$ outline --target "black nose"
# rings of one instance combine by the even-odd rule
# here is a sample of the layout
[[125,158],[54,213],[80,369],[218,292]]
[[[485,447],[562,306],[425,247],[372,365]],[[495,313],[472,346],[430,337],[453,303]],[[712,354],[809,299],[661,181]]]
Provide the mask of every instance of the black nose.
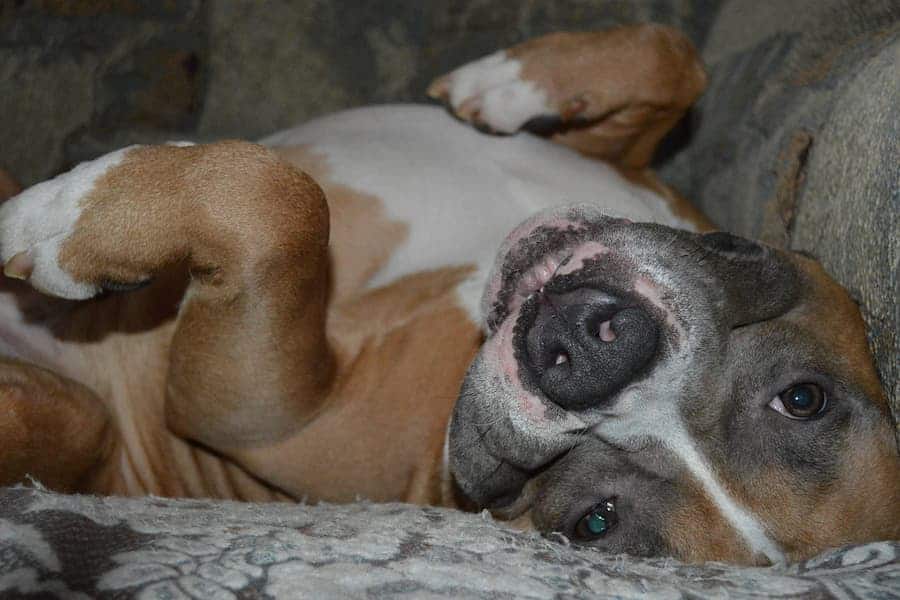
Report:
[[562,294],[545,293],[540,296],[537,315],[526,335],[526,345],[529,364],[525,365],[533,376],[542,392],[552,401],[568,410],[581,410],[598,405],[630,381],[653,356],[658,340],[658,327],[649,314],[640,307],[624,305],[616,298],[594,289],[582,288]]

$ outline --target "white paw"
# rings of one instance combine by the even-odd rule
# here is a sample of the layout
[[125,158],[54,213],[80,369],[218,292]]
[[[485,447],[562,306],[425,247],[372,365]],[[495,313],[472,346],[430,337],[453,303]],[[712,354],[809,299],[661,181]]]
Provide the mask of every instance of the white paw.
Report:
[[72,233],[82,212],[81,202],[93,189],[96,181],[111,168],[120,163],[129,148],[125,148],[81,164],[70,171],[31,187],[0,205],[0,264],[7,276],[26,280],[36,289],[47,294],[69,299],[87,299],[97,294],[101,289],[96,285],[75,281],[72,276],[61,268],[58,260],[61,246]]
[[463,66],[450,73],[439,85],[446,86],[445,94],[454,111],[463,118],[483,123],[498,132],[513,133],[518,131],[528,120],[557,112],[550,106],[547,93],[533,82],[521,78],[522,64],[519,60],[509,58],[505,51],[499,51]]

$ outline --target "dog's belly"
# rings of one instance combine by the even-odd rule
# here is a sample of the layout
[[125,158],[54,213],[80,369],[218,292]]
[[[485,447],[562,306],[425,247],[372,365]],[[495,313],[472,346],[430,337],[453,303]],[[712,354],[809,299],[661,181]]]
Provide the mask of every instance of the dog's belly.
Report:
[[[526,218],[545,209],[565,204],[588,203],[602,206],[610,215],[692,229],[692,224],[677,217],[663,198],[651,191],[631,184],[606,164],[583,157],[572,150],[528,134],[501,137],[482,134],[459,123],[441,108],[421,105],[389,105],[362,108],[329,115],[261,140],[264,144],[276,147],[301,147],[310,154],[298,159],[289,150],[281,154],[309,171],[309,156],[325,161],[328,179],[382,203],[386,218],[404,225],[405,237],[393,247],[389,256],[368,281],[368,288],[381,286],[413,273],[461,265],[474,265],[473,274],[458,287],[460,300],[473,319],[479,320],[479,302],[489,271],[503,238]],[[353,239],[352,260],[366,255],[367,236],[375,237],[364,226]]]

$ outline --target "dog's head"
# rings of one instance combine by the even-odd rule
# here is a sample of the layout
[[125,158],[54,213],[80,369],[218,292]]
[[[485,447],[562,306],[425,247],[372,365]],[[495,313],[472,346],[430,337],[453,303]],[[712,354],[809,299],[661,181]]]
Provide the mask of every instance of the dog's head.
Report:
[[506,518],[528,518],[532,527],[615,552],[759,563],[798,559],[842,543],[900,537],[900,463],[891,416],[871,360],[857,306],[814,260],[723,233],[698,235],[653,224],[632,223],[603,216],[588,207],[576,207],[537,216],[516,229],[503,245],[483,300],[488,337],[465,378],[449,432],[450,469],[466,498]]

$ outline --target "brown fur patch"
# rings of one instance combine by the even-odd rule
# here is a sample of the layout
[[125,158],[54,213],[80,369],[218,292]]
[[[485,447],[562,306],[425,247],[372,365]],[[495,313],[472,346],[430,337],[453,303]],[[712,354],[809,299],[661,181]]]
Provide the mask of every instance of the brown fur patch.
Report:
[[713,560],[723,560],[747,564],[765,564],[761,560],[752,556],[747,546],[732,527],[726,522],[717,508],[700,486],[691,481],[686,481],[681,484],[682,491],[679,495],[682,504],[673,508],[667,519],[662,533],[672,553],[684,561],[697,563]]
[[322,188],[328,200],[330,215],[330,224],[331,300],[339,302],[362,290],[367,282],[385,265],[395,251],[408,238],[408,224],[389,220],[385,214],[383,201],[377,197],[338,183],[332,180],[326,158],[306,147],[284,147],[272,149],[282,158],[311,175]]
[[841,466],[839,475],[833,484],[802,488],[793,474],[773,468],[742,482],[740,495],[744,504],[766,525],[771,535],[792,561],[809,558],[829,548],[847,544],[900,538],[900,461],[895,450],[888,445],[893,443],[889,428],[885,427],[879,435],[864,439],[855,438]]
[[[528,41],[509,50],[508,55],[523,62],[522,79],[535,82],[548,93],[550,105],[557,107],[561,115],[587,120],[591,124],[556,135],[554,139],[583,153],[631,168],[643,168],[648,165],[659,142],[706,88],[706,75],[696,50],[684,35],[673,28],[651,24],[615,28],[600,32],[555,33]],[[567,108],[575,105],[581,110],[574,114]]]
[[481,332],[458,305],[454,289],[471,272],[469,268],[451,268],[410,276],[360,297],[333,311],[328,320],[338,357],[338,375],[325,409],[298,435],[272,447],[240,452],[239,460],[260,476],[294,495],[317,500],[348,501],[360,496],[373,500],[398,500],[433,504],[441,502],[441,461],[445,430],[467,366],[482,342]]
[[0,486],[23,482],[26,476],[32,477],[44,484],[58,490],[71,491],[87,486],[101,464],[111,454],[113,439],[108,417],[101,402],[85,387],[43,369],[15,361],[0,359],[0,439],[2,443],[2,460],[0,464]]
[[843,287],[831,278],[817,261],[798,255],[794,255],[796,262],[811,282],[805,286],[808,296],[799,308],[788,317],[801,323],[803,329],[816,337],[822,348],[826,348],[835,361],[834,370],[837,375],[859,386],[867,397],[873,400],[886,418],[890,418],[890,410],[887,399],[881,385],[867,341],[866,328],[858,306]]
[[[614,28],[598,32],[564,32],[550,34],[524,42],[507,50],[507,55],[524,63],[520,78],[535,83],[548,94],[549,103],[571,128],[554,136],[554,140],[588,155],[630,168],[641,169],[648,165],[658,143],[703,91],[706,85],[706,75],[696,50],[685,36],[673,28],[654,24],[641,24]],[[429,87],[430,96],[447,99],[450,81],[444,76]],[[478,121],[478,114],[461,114],[465,119]]]
[[296,430],[323,400],[332,376],[331,356],[324,334],[327,269],[328,213],[323,193],[311,179],[260,146],[243,142],[223,142],[204,146],[179,147],[167,146],[137,148],[128,153],[123,162],[106,173],[82,202],[82,212],[73,232],[61,246],[59,262],[75,279],[102,284],[107,281],[134,283],[148,280],[180,264],[188,264],[192,282],[181,305],[177,327],[172,339],[167,388],[167,421],[178,433],[220,449],[231,446],[263,441],[267,443]]

